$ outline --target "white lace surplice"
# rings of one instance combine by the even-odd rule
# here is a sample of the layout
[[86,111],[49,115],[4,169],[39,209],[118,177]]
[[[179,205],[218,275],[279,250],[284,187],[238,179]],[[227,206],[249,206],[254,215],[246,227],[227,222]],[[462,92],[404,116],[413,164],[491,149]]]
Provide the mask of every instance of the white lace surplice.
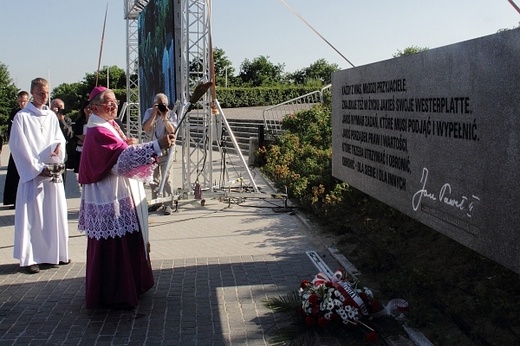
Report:
[[139,221],[147,216],[142,214],[143,204],[146,208],[146,197],[142,182],[150,178],[153,170],[156,166],[155,162],[153,143],[145,143],[147,144],[129,146],[120,155],[117,163],[112,169],[108,176],[98,182],[83,185],[82,198],[78,225],[78,229],[92,238],[101,239],[120,237],[127,233],[133,233],[148,226]]

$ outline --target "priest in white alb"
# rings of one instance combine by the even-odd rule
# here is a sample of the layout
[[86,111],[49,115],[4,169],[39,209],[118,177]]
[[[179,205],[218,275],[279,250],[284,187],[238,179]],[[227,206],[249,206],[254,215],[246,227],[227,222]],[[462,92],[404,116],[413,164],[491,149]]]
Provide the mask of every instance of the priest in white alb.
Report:
[[9,146],[20,176],[16,199],[15,220],[14,258],[20,260],[20,266],[28,273],[33,274],[39,272],[41,264],[50,267],[69,264],[67,206],[63,183],[52,182],[52,175],[46,165],[54,161],[63,162],[65,153],[65,139],[60,129],[56,115],[46,106],[49,96],[49,84],[44,78],[36,78],[31,83],[32,101],[22,110],[17,113],[13,120],[10,137]]

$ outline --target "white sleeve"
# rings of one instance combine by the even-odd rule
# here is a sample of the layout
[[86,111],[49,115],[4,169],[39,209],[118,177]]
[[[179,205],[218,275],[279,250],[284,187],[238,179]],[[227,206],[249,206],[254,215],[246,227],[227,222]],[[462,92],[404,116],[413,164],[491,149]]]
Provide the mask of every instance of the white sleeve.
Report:
[[148,108],[145,112],[145,113],[142,120],[142,124],[144,124],[150,117],[153,109],[152,108]]

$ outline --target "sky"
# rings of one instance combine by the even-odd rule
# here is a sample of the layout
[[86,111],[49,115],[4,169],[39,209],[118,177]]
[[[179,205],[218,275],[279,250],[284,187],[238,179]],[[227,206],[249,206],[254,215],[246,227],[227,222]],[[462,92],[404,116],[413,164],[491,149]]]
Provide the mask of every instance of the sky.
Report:
[[[517,27],[520,23],[520,15],[507,0],[318,0],[208,0],[211,4],[211,29],[213,46],[224,50],[237,74],[244,59],[252,60],[265,55],[271,63],[283,65],[286,73],[306,68],[321,58],[344,69],[376,62],[389,59],[399,50],[412,46],[435,48],[496,33],[500,29]],[[32,79],[39,77],[48,78],[52,88],[62,83],[81,82],[87,73],[94,73],[98,66],[105,13],[108,5],[107,19],[101,55],[101,66],[116,66],[126,69],[126,23],[124,17],[124,0],[25,0],[7,1],[1,2],[0,63],[5,64],[14,83],[18,88],[28,90]],[[288,9],[284,2],[293,9]]]

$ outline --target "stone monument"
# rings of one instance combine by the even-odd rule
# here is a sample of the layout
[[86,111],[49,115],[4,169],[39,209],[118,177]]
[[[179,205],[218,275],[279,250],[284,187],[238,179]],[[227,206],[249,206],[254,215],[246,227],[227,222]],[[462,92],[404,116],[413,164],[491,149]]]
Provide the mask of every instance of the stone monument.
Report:
[[520,274],[520,29],[515,29],[411,55],[335,72],[332,79],[333,176],[393,207],[430,227],[514,271]]

